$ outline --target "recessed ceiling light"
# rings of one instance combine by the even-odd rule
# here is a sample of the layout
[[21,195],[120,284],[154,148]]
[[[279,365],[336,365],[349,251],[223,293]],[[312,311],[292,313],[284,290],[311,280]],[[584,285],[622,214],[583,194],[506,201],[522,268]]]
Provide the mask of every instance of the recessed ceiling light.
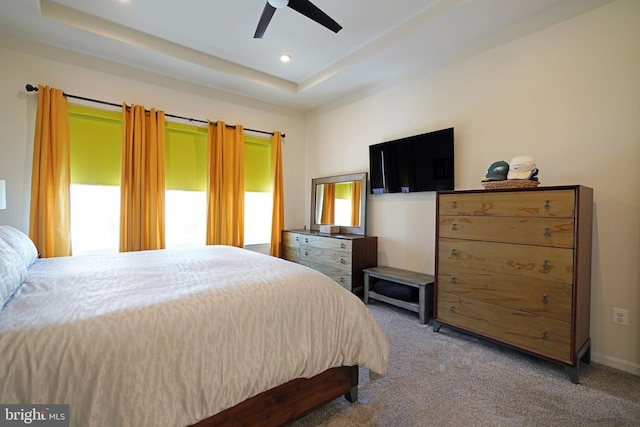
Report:
[[291,60],[291,56],[288,54],[281,54],[280,57],[281,62],[286,63],[287,63]]

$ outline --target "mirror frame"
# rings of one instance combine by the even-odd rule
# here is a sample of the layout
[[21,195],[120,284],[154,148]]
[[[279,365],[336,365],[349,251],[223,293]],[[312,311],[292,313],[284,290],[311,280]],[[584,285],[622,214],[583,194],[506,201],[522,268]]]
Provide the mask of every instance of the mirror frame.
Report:
[[367,184],[367,172],[360,173],[356,173],[318,178],[312,179],[311,198],[311,209],[310,226],[311,230],[319,231],[320,227],[320,224],[316,223],[316,191],[317,185],[352,181],[361,181],[361,194],[360,198],[361,202],[360,211],[360,225],[356,227],[352,226],[340,226],[340,233],[354,234],[359,235],[365,235],[366,226],[365,222],[366,214]]

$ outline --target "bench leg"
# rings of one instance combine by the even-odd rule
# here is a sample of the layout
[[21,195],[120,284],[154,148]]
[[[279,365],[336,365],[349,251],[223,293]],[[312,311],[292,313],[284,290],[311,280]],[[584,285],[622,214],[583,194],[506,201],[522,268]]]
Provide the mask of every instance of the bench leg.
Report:
[[425,286],[419,286],[419,319],[421,324],[426,324],[427,322],[426,305],[426,291]]

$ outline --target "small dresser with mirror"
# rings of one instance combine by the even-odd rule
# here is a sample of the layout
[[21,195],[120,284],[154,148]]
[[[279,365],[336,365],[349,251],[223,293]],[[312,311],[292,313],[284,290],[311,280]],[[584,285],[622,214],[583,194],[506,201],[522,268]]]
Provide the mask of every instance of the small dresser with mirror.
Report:
[[[330,277],[350,291],[357,292],[363,289],[363,269],[377,266],[377,237],[365,235],[365,228],[367,188],[367,172],[312,179],[310,229],[283,230],[281,254],[284,259],[302,264],[317,270]],[[331,226],[335,233],[322,233],[323,226]]]

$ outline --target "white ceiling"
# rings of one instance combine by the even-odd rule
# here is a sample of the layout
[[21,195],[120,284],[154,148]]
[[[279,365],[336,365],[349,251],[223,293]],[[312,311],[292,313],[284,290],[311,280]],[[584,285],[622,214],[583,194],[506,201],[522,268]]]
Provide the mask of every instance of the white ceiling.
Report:
[[[277,9],[263,39],[254,39],[253,35],[266,0],[128,0],[0,0],[0,33],[45,44],[153,72],[164,76],[301,111],[308,111],[350,94],[399,81],[404,77],[434,69],[512,40],[612,1],[607,0],[313,0],[314,4],[342,25],[343,29],[336,34],[289,8]],[[292,61],[284,65],[278,60],[281,52],[292,55]]]

